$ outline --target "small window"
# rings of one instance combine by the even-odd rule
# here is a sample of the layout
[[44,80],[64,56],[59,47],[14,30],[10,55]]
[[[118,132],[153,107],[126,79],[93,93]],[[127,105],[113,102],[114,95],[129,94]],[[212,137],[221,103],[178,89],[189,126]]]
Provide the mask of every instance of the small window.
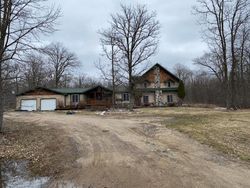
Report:
[[167,85],[170,89],[171,85],[171,82],[169,81],[168,80]]
[[144,104],[148,104],[149,102],[149,97],[147,96],[143,96],[143,102]]
[[129,97],[129,93],[124,93],[123,96],[123,101],[129,101],[130,100]]
[[102,93],[96,93],[96,100],[102,100]]
[[144,84],[144,88],[147,88],[147,84],[148,85],[146,81]]
[[167,98],[168,103],[173,103],[173,96],[172,95],[168,95]]
[[79,94],[73,94],[72,97],[72,102],[75,103],[79,103],[80,102],[80,98]]

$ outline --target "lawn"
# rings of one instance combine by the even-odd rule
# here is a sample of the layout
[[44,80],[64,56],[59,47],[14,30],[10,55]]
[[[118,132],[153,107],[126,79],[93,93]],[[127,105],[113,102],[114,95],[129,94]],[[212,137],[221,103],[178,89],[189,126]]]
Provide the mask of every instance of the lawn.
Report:
[[167,128],[175,129],[190,136],[191,138],[195,139],[201,143],[208,145],[224,153],[225,154],[233,156],[245,161],[250,161],[250,110],[227,111],[222,109],[202,108],[146,108],[140,110],[143,115],[155,116],[168,117],[172,118],[163,121]]

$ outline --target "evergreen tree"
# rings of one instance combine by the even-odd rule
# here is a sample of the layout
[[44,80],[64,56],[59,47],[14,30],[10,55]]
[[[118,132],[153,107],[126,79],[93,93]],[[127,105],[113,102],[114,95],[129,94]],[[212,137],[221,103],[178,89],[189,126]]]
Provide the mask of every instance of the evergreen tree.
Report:
[[180,99],[179,103],[181,104],[179,105],[182,105],[183,99],[184,99],[186,94],[185,91],[185,87],[183,81],[180,81],[178,88],[178,96]]

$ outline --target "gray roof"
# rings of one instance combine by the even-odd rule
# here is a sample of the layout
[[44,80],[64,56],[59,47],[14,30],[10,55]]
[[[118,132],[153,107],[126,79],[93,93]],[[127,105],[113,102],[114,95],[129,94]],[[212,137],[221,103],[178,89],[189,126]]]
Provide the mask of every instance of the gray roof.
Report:
[[63,95],[76,94],[83,94],[94,89],[98,87],[101,87],[106,90],[111,92],[112,90],[109,89],[99,85],[94,87],[88,88],[52,88],[38,87],[34,89],[30,90],[17,94],[17,96],[25,95],[28,92],[34,91],[38,89],[42,89],[52,92]]
[[53,89],[48,89],[50,90],[58,93],[65,94],[81,94],[86,92],[94,88],[51,88]]

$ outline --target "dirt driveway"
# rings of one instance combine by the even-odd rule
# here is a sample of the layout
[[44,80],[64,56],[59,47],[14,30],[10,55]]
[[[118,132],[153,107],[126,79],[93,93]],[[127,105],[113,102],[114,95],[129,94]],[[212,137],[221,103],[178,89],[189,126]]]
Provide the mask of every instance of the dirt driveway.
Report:
[[[191,187],[226,187],[250,187],[250,167],[248,163],[241,162],[226,158],[212,149],[200,144],[184,135],[178,132],[168,129],[164,126],[156,123],[152,123],[152,118],[119,118],[112,116],[88,115],[78,114],[72,115],[68,115],[57,113],[18,113],[15,112],[6,114],[6,118],[10,118],[22,122],[36,122],[40,126],[51,126],[63,129],[76,141],[79,154],[80,157],[70,171],[65,172],[62,177],[65,181],[71,182],[80,187],[105,188],[138,188]],[[55,186],[57,182],[52,182],[51,187]]]

